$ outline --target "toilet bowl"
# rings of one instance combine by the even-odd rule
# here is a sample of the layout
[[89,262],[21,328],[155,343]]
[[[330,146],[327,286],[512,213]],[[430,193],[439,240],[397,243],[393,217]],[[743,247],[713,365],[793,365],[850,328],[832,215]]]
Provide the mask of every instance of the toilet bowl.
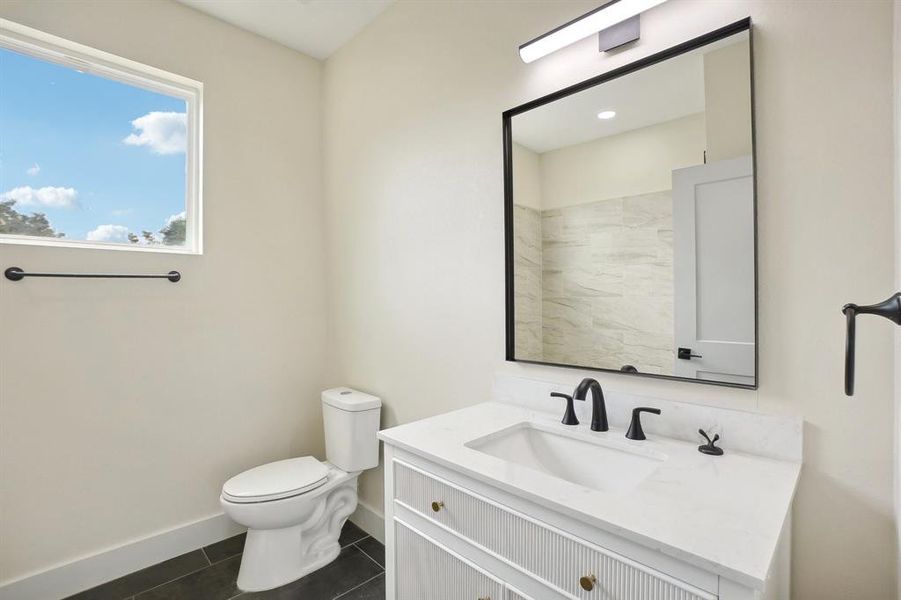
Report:
[[339,538],[342,527],[357,506],[357,483],[359,472],[378,465],[378,431],[381,402],[378,398],[346,388],[336,388],[322,393],[327,462],[308,456],[281,460],[256,467],[232,477],[223,486],[219,502],[228,516],[248,529],[237,584],[242,591],[261,591],[284,585],[326,565],[337,557],[340,551]]

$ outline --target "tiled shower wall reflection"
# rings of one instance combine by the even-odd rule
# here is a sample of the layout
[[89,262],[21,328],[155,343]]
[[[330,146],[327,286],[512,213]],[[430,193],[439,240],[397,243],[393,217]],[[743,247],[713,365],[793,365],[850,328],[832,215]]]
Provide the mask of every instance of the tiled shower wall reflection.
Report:
[[[673,270],[671,193],[667,191],[541,211],[539,225],[534,223],[539,211],[522,207],[515,207],[514,221],[516,233],[515,254],[516,349],[518,358],[536,359],[538,351],[542,361],[616,369],[628,364],[648,373],[673,374]],[[541,237],[541,251],[537,252],[535,237]]]
[[539,211],[531,208],[514,205],[514,260],[515,354],[517,359],[543,361],[541,321],[541,219]]

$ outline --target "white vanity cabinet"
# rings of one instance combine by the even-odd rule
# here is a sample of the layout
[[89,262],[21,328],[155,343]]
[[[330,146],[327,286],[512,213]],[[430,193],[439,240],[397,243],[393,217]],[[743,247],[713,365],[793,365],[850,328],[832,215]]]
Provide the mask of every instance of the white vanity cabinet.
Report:
[[788,598],[746,587],[647,547],[592,527],[583,526],[568,516],[554,513],[543,506],[386,444],[385,448],[387,600],[755,600]]

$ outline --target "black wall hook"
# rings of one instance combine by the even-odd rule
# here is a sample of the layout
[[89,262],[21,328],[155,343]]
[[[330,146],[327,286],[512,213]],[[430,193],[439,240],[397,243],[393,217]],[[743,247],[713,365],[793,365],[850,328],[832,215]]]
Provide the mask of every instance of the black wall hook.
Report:
[[842,310],[846,317],[846,324],[847,328],[846,339],[845,370],[845,392],[847,396],[853,396],[855,380],[855,360],[856,314],[873,314],[884,317],[901,326],[901,292],[899,292],[884,301],[876,304],[863,306],[851,303],[845,305]]
[[721,448],[714,445],[720,438],[719,434],[715,434],[712,440],[703,429],[699,429],[697,432],[707,440],[707,444],[700,445],[698,448],[699,452],[710,455],[717,456],[723,455],[725,451]]

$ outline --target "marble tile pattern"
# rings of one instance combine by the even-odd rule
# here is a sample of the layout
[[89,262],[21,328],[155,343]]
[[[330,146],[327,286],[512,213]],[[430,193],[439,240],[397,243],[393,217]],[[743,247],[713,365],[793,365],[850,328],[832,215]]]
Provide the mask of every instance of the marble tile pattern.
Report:
[[515,309],[514,322],[515,355],[517,359],[542,361],[541,319],[541,217],[538,210],[514,204],[514,305]]
[[[672,202],[670,190],[541,211],[541,245],[540,259],[541,271],[540,317],[543,361],[615,369],[629,363],[643,372],[673,375],[673,285]],[[517,239],[533,231],[517,232]]]

